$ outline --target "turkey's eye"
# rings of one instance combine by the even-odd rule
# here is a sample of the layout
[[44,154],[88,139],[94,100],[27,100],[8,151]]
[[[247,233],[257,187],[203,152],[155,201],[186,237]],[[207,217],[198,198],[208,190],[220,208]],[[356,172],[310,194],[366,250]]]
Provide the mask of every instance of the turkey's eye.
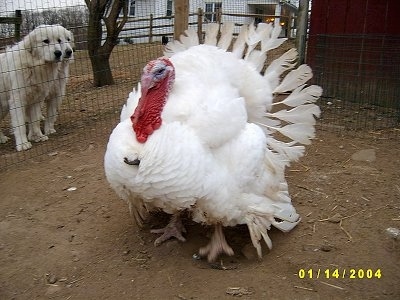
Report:
[[159,76],[163,74],[165,70],[165,68],[161,68],[161,69],[156,70],[154,74],[155,76]]
[[45,39],[44,41],[43,39],[43,43],[48,44],[50,43],[49,39]]

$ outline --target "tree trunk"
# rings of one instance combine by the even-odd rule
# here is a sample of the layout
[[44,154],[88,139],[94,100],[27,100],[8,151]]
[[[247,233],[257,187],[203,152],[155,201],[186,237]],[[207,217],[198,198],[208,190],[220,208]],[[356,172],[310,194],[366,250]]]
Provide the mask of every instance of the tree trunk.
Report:
[[102,27],[101,20],[102,14],[98,13],[93,13],[89,15],[88,34],[88,51],[91,62],[93,72],[94,82],[94,86],[101,87],[99,86],[110,85],[114,83],[110,66],[109,59],[111,52],[107,53],[106,49],[104,49],[105,44],[101,46],[102,38]]
[[[91,61],[94,81],[94,85],[98,87],[106,85],[112,85],[114,83],[109,60],[113,49],[118,43],[118,36],[127,20],[128,10],[128,1],[124,0],[85,0],[87,6],[89,10],[88,33],[88,53]],[[106,39],[102,45],[103,31],[103,26],[102,21],[103,21],[107,31]],[[122,9],[123,15],[122,19],[120,19],[120,13]]]
[[102,54],[98,53],[91,56],[90,57],[91,63],[92,65],[94,86],[99,87],[107,85],[111,85],[115,83],[114,82],[113,78],[109,61],[109,54]]

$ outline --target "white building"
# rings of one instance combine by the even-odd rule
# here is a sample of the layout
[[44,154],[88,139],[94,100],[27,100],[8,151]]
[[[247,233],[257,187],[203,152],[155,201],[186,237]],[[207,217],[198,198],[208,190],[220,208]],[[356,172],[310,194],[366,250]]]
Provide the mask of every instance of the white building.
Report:
[[[252,22],[279,22],[284,28],[282,35],[290,34],[288,28],[293,27],[294,23],[294,17],[297,11],[295,4],[299,1],[294,0],[290,1],[268,0],[239,0],[235,1],[223,0],[189,0],[189,26],[197,26],[198,19],[198,15],[194,15],[200,8],[203,12],[203,23],[205,27],[208,23],[217,21],[217,9],[222,12],[221,22],[233,22],[239,24],[248,24]],[[162,36],[167,36],[171,38],[173,34],[173,18],[167,18],[174,15],[174,5],[173,0],[130,0],[129,7],[129,21],[125,26],[124,31],[120,34],[121,40],[136,42],[149,42],[148,36],[150,32],[150,21],[142,20],[152,15],[153,18],[152,27],[152,41],[160,41]],[[253,15],[266,15],[262,17]]]
[[0,16],[8,16],[13,14],[17,10],[43,10],[47,9],[60,8],[71,7],[79,5],[85,5],[85,0],[0,0]]

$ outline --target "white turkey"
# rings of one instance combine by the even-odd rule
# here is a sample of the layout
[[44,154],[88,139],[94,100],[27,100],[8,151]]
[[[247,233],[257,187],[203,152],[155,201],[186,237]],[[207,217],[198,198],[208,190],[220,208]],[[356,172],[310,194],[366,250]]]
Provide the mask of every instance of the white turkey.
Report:
[[[303,155],[304,147],[315,135],[315,117],[319,117],[320,109],[315,103],[323,91],[316,85],[306,86],[306,82],[312,77],[312,70],[304,64],[293,70],[298,53],[292,48],[265,68],[267,52],[280,46],[286,39],[278,37],[282,27],[262,23],[242,27],[232,46],[233,34],[233,24],[224,24],[219,34],[219,24],[209,24],[204,44],[200,44],[196,32],[190,28],[178,41],[170,42],[166,47],[165,56],[150,62],[144,67],[141,82],[131,93],[121,112],[121,120],[111,134],[105,155],[105,172],[110,185],[122,199],[126,200],[136,221],[140,226],[149,211],[160,210],[172,215],[170,223],[163,229],[155,231],[163,234],[155,241],[156,246],[170,237],[186,240],[181,233],[185,230],[180,220],[180,213],[188,210],[193,221],[214,226],[215,230],[208,245],[199,250],[199,254],[212,262],[221,254],[234,255],[224,236],[222,227],[247,224],[252,242],[260,258],[262,254],[260,241],[264,240],[270,249],[272,244],[267,232],[272,225],[285,232],[290,231],[301,220],[291,202],[285,177],[285,167]],[[283,93],[287,96],[277,100],[275,96]]]

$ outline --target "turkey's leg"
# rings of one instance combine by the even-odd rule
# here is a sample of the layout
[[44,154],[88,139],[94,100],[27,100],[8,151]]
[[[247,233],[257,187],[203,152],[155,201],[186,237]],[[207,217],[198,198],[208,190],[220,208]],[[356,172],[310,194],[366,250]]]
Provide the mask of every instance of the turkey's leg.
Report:
[[183,237],[182,233],[186,233],[186,230],[183,225],[180,218],[180,213],[175,213],[171,218],[169,222],[166,227],[159,229],[155,229],[151,230],[151,233],[155,233],[157,234],[162,233],[162,235],[155,240],[154,244],[155,246],[159,246],[161,244],[165,241],[173,237],[174,237],[183,242],[187,240]]
[[217,224],[216,226],[215,224],[215,230],[208,245],[199,249],[199,252],[200,256],[207,256],[208,261],[211,262],[215,261],[217,257],[221,254],[226,254],[230,256],[234,255],[234,251],[232,249],[228,244],[223,233],[222,226],[221,224]]

